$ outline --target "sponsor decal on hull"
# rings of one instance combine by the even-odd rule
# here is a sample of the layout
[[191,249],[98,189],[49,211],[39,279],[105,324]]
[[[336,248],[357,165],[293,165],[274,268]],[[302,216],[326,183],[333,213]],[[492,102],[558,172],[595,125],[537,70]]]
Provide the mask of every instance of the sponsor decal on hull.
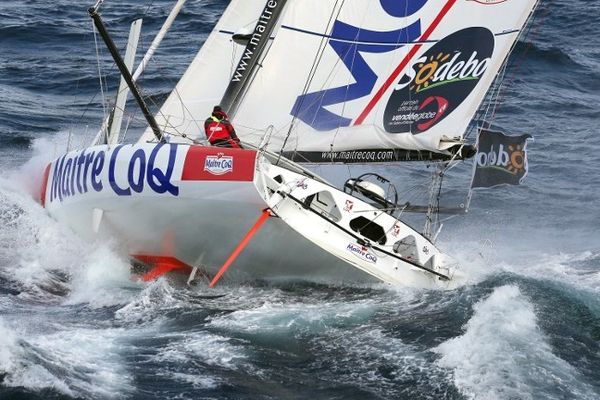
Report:
[[39,200],[42,207],[45,207],[46,203],[46,195],[48,187],[48,183],[49,175],[51,167],[51,164],[48,164],[45,169],[44,172],[42,180],[42,184],[41,186]]
[[[175,162],[177,151],[177,145],[171,144],[167,145],[159,144],[151,148],[145,147],[124,154],[120,153],[125,145],[117,146],[111,151],[100,148],[85,149],[78,153],[70,153],[53,162],[52,182],[50,188],[50,203],[57,200],[61,202],[67,198],[91,192],[111,191],[118,196],[128,196],[148,190],[161,194],[167,193],[173,196],[178,196],[180,188],[172,183]],[[162,161],[157,163],[157,157],[164,145],[168,154],[166,164]]]
[[308,188],[307,178],[303,178],[296,183],[296,187],[305,190]]
[[415,134],[425,132],[451,114],[472,92],[486,71],[494,50],[495,40],[491,31],[482,27],[471,27],[453,33],[434,45],[416,60],[405,75],[400,78],[387,104],[384,115],[384,128],[391,133],[401,133],[409,131]]
[[399,236],[401,230],[401,226],[398,222],[396,223],[395,223],[392,229],[392,236],[397,237]]
[[207,146],[191,146],[187,152],[184,163],[181,181],[219,181],[242,182],[252,182],[254,178],[254,174],[256,165],[256,151],[252,150],[231,148],[218,148]]
[[220,153],[215,156],[207,156],[205,160],[204,166],[204,170],[214,175],[223,175],[230,172],[233,172],[234,161],[232,156],[226,156],[222,153]]
[[350,200],[346,200],[345,202],[345,206],[344,206],[343,210],[347,212],[351,212],[353,208],[354,204],[354,202]]
[[369,252],[367,247],[359,245],[353,243],[349,243],[346,249],[356,257],[362,260],[373,264],[377,264],[377,256]]

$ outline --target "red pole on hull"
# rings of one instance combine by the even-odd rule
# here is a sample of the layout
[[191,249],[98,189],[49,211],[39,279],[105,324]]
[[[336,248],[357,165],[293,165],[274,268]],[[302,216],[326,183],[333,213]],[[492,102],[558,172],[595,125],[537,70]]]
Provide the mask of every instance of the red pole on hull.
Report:
[[209,284],[209,288],[212,288],[218,281],[237,257],[250,241],[254,235],[268,218],[270,215],[270,210],[265,208],[259,218],[248,232],[229,257]]

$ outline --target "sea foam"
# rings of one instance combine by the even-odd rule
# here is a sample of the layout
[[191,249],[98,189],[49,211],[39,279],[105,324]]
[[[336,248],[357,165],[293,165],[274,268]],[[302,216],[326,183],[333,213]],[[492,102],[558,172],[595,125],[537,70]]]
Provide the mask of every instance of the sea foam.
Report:
[[534,306],[521,292],[517,286],[507,285],[495,289],[491,295],[474,306],[474,314],[465,326],[465,333],[441,344],[433,350],[442,355],[437,364],[452,370],[455,384],[463,394],[470,398],[483,399],[507,399],[511,398],[528,399],[543,398],[547,399],[562,398],[566,395],[571,398],[592,399],[592,389],[582,382],[577,371],[565,361],[555,355],[545,335],[538,326]]

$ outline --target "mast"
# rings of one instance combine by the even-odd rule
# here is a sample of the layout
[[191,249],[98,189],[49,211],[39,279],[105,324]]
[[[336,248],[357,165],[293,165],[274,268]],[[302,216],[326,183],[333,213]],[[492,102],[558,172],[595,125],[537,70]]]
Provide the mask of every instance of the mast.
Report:
[[441,192],[444,174],[446,167],[446,163],[436,163],[432,178],[432,181],[429,190],[429,198],[426,215],[425,224],[423,231],[423,236],[434,242],[441,227],[439,219]]
[[260,66],[258,63],[263,53],[270,38],[272,32],[275,27],[287,0],[268,0],[260,16],[252,34],[247,36],[248,42],[241,58],[236,68],[220,103],[221,106],[232,118],[235,113],[240,100],[255,73],[256,68]]
[[131,75],[119,53],[102,20],[100,15],[97,12],[97,6],[88,8],[88,12],[111,54],[121,73],[145,117],[155,136],[160,142],[164,142],[164,138],[153,116],[150,112],[137,87]]

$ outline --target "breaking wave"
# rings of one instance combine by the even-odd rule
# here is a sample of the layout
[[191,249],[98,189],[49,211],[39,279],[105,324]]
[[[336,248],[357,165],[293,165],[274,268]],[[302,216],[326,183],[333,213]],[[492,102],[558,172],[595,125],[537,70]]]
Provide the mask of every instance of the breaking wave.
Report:
[[585,384],[576,369],[554,354],[554,350],[538,325],[534,307],[530,300],[522,294],[517,286],[509,285],[496,288],[491,295],[474,306],[474,315],[465,326],[465,331],[463,335],[444,342],[434,350],[442,356],[438,362],[440,366],[452,369],[454,382],[461,392],[470,398],[506,399],[511,398],[525,399],[530,398],[560,399],[565,397],[587,399],[596,398],[596,394],[590,385]]

